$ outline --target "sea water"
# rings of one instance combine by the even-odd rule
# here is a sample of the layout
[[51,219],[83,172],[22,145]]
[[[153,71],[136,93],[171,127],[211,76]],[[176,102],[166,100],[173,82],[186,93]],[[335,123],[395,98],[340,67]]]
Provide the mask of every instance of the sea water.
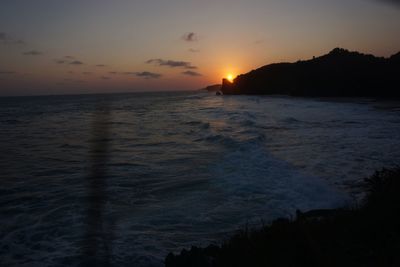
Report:
[[392,167],[400,161],[400,112],[398,103],[368,99],[315,99],[274,96],[216,96],[207,93],[182,92],[178,93],[140,93],[128,94],[0,98],[0,266],[78,266],[89,259],[94,259],[112,266],[162,266],[166,255],[194,245],[202,246],[223,241],[237,230],[248,226],[259,227],[275,218],[293,216],[296,210],[337,207],[350,204],[360,198],[360,181],[382,167]]

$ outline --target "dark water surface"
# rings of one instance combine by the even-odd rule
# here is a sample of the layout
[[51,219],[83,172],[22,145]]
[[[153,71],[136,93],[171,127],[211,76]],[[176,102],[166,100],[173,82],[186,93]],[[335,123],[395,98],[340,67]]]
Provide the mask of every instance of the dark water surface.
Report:
[[356,192],[353,185],[376,169],[392,166],[400,161],[400,111],[395,106],[366,99],[334,100],[276,97],[237,96],[219,97],[202,93],[140,93],[134,94],[0,98],[0,266],[78,266],[93,255],[98,260],[113,266],[162,266],[164,258],[169,251],[221,241],[232,232],[248,223],[257,225],[280,216],[289,216],[297,209],[306,209],[333,207],[349,202]]

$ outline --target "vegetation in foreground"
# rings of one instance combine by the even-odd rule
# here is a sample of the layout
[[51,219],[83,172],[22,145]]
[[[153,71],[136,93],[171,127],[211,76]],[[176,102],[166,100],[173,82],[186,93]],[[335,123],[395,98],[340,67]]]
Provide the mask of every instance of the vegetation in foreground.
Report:
[[279,219],[261,229],[251,231],[245,230],[238,233],[220,246],[212,245],[205,248],[192,247],[189,251],[183,250],[179,255],[169,254],[166,258],[165,263],[167,267],[184,267],[245,266],[383,266],[400,266],[400,168],[390,170],[386,169],[375,173],[372,177],[366,179],[364,184],[366,193],[365,199],[358,207],[329,210],[317,210],[304,213],[298,212],[295,220]]

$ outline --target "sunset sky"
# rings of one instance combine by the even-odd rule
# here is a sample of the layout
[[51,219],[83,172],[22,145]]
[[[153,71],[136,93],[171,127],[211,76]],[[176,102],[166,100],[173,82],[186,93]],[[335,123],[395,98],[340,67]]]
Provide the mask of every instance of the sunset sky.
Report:
[[305,59],[327,53],[336,46],[380,56],[389,56],[400,51],[400,6],[397,1],[359,0],[199,0],[68,0],[0,0],[0,95],[63,94],[163,90],[192,90],[217,83],[229,74],[237,75],[269,63]]

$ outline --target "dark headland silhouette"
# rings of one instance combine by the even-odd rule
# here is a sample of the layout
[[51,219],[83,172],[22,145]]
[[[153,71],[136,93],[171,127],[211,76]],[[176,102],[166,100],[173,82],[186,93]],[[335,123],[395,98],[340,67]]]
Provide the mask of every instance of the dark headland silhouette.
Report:
[[221,90],[224,95],[240,94],[254,94],[258,95],[273,94],[299,96],[336,97],[400,97],[400,52],[388,58],[378,57],[357,52],[353,52],[340,48],[335,48],[328,54],[308,60],[303,60],[293,63],[279,63],[267,65],[245,74],[240,75],[232,82],[224,78]]

